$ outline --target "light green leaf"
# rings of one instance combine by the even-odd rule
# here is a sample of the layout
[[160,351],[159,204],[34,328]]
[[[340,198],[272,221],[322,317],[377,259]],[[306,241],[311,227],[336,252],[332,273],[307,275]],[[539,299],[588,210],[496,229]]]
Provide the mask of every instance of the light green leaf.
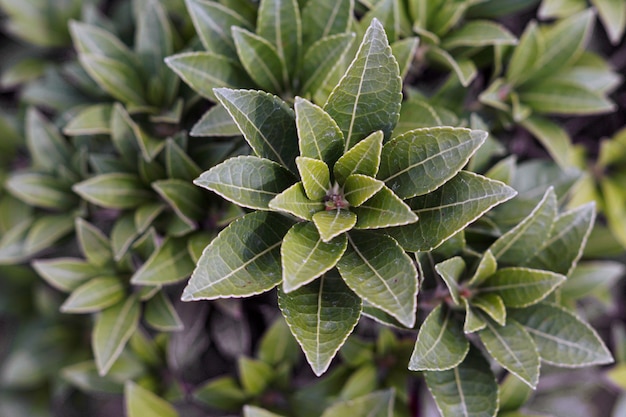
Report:
[[74,215],[63,213],[61,214],[49,214],[40,216],[34,220],[23,242],[23,254],[29,256],[52,246],[63,237],[74,231]]
[[469,60],[461,60],[457,61],[449,52],[436,46],[431,46],[428,50],[427,54],[428,58],[440,63],[453,70],[459,79],[462,86],[466,87],[470,85],[470,84],[478,74],[478,70],[473,62]]
[[179,218],[192,227],[196,227],[195,222],[199,221],[206,215],[207,209],[204,204],[203,192],[187,181],[176,179],[167,179],[152,182],[151,186],[171,207]]
[[285,168],[273,161],[255,156],[238,156],[227,160],[205,172],[195,180],[194,184],[215,192],[226,199],[241,206],[255,209],[268,210],[268,203],[280,193],[293,184],[293,175]]
[[509,311],[509,316],[524,326],[533,338],[537,346],[542,361],[561,367],[582,367],[612,363],[613,359],[611,354],[595,331],[587,324],[570,312],[556,305],[542,303],[528,308]]
[[391,44],[392,52],[396,60],[399,64],[400,76],[403,80],[411,69],[411,65],[415,57],[415,53],[417,52],[419,43],[419,37],[409,37],[397,41]]
[[615,104],[606,98],[600,93],[573,83],[567,80],[550,79],[543,82],[536,83],[526,86],[519,90],[519,95],[520,101],[535,111],[541,113],[572,115],[583,115],[609,112],[615,110]]
[[338,209],[335,210],[323,211],[316,212],[312,217],[312,220],[316,227],[321,237],[323,242],[328,242],[337,236],[353,228],[357,221],[357,215],[350,211]]
[[283,416],[273,413],[258,407],[249,405],[245,405],[243,408],[243,413],[244,417],[283,417]]
[[34,108],[28,108],[26,115],[26,143],[32,161],[32,165],[36,168],[42,168],[48,171],[56,170],[61,165],[68,165],[73,151],[68,143],[61,135],[57,127],[48,121],[39,111]]
[[554,189],[550,187],[530,214],[513,228],[499,238],[488,248],[499,263],[513,265],[518,265],[523,262],[536,253],[538,248],[540,248],[547,239],[551,232],[557,212],[557,201]]
[[342,234],[327,242],[322,241],[315,226],[309,222],[295,224],[285,235],[281,248],[281,257],[283,281],[282,289],[285,293],[289,293],[314,280],[335,266],[337,262],[345,252],[347,245],[346,235]]
[[542,300],[550,294],[554,289],[565,281],[566,277],[560,274],[548,271],[517,267],[511,267],[500,269],[485,281],[480,288],[480,293],[494,293],[500,296],[507,307],[526,307],[534,304]]
[[467,298],[462,298],[463,303],[466,311],[465,320],[463,330],[465,334],[469,334],[474,333],[485,328],[486,326],[486,320],[483,315],[471,306]]
[[63,133],[69,136],[105,134],[110,134],[110,125],[112,106],[109,104],[96,104],[87,107],[74,116],[65,126],[63,130]]
[[522,121],[521,125],[531,133],[536,138],[537,138],[550,154],[553,160],[561,166],[565,168],[573,165],[574,159],[572,142],[568,134],[563,128],[547,119],[536,116],[531,116]]
[[459,47],[480,47],[492,45],[514,45],[518,42],[514,35],[509,32],[505,27],[492,21],[480,20],[474,20],[466,23],[456,30],[452,32],[443,39],[441,47],[447,50]]
[[237,27],[232,27],[232,33],[240,60],[242,65],[255,83],[264,90],[275,93],[279,93],[288,89],[288,78],[284,61],[281,58],[275,46],[266,39],[247,30]]
[[215,95],[212,89],[220,87],[240,88],[254,85],[249,77],[236,62],[226,57],[209,52],[185,52],[165,58],[165,63],[186,83],[195,91],[204,97],[212,101],[216,101]]
[[307,100],[296,96],[294,108],[295,110],[300,153],[301,157],[314,158],[320,160],[326,163],[329,167],[333,165],[342,154],[344,146],[343,134],[333,119],[321,108]]
[[101,312],[96,319],[95,325],[92,334],[92,346],[94,353],[99,375],[103,376],[107,374],[113,364],[122,352],[127,342],[136,329],[140,318],[140,304],[134,295],[125,300]]
[[299,62],[299,55],[302,45],[302,23],[299,6],[296,0],[264,0],[259,6],[257,25],[257,34],[268,41],[275,47],[281,62],[285,65],[285,78],[288,74],[293,75]]
[[470,303],[472,307],[475,307],[483,311],[501,326],[506,325],[506,310],[505,305],[501,297],[492,293],[483,293],[475,296],[470,299]]
[[435,269],[438,274],[443,280],[447,287],[453,302],[457,305],[461,304],[459,292],[459,283],[462,276],[466,269],[465,261],[459,256],[455,256],[435,265]]
[[205,0],[186,0],[186,6],[196,31],[204,47],[207,51],[233,59],[237,59],[237,54],[234,42],[231,35],[231,26],[237,26],[248,29],[252,29],[248,22],[234,9],[229,8],[219,3]]
[[166,206],[163,202],[155,202],[143,205],[137,208],[134,213],[134,219],[136,228],[140,234],[141,233],[145,232],[152,224],[157,217],[162,213]]
[[354,5],[354,0],[339,0],[335,2],[308,1],[302,12],[303,49],[306,50],[317,41],[336,34],[342,34],[348,30],[353,13]]
[[409,203],[414,212],[421,220],[411,225],[388,229],[384,231],[395,238],[406,251],[429,251],[437,247],[448,238],[464,228],[493,207],[512,198],[517,193],[513,189],[500,182],[488,179],[473,173],[462,171],[437,190],[429,194],[411,199]]
[[144,318],[147,324],[158,331],[167,332],[183,330],[184,326],[169,298],[165,295],[163,291],[159,291],[156,295],[145,303]]
[[54,259],[46,259],[36,260],[32,262],[32,266],[35,270],[48,284],[57,289],[64,292],[70,292],[76,289],[83,283],[99,274],[99,269],[91,265],[85,260],[77,258],[56,258]]
[[391,226],[400,226],[416,222],[418,218],[411,210],[409,206],[399,198],[387,187],[383,186],[375,195],[357,207],[355,207],[351,210],[357,215],[357,222],[354,228],[361,229],[374,229],[385,228]]
[[473,275],[468,282],[468,286],[479,286],[487,278],[495,273],[497,269],[497,261],[492,252],[489,248],[483,255]]
[[378,178],[385,182],[401,199],[409,198],[425,194],[434,190],[456,175],[467,163],[469,159],[484,142],[487,137],[487,132],[462,128],[441,127],[420,129],[413,130],[395,138],[383,146],[380,168]]
[[66,211],[75,207],[78,201],[75,195],[71,192],[67,183],[56,177],[49,175],[32,172],[18,172],[10,175],[5,185],[6,189],[16,198],[32,206],[55,210],[62,210]]
[[324,108],[334,119],[344,134],[346,142],[346,151],[373,132],[382,130],[384,136],[388,138],[398,120],[402,95],[398,64],[392,54],[384,29],[378,20],[374,18],[365,35],[355,58],[339,83],[332,92]]
[[196,124],[192,128],[189,135],[193,137],[207,136],[228,137],[241,135],[239,128],[225,108],[221,104],[217,104],[204,114]]
[[221,88],[215,90],[215,94],[237,124],[245,139],[259,157],[266,158],[277,162],[296,173],[295,159],[298,154],[297,136],[294,113],[285,102],[273,95],[259,91],[233,90]]
[[617,46],[622,38],[626,25],[626,3],[618,0],[591,0],[592,5],[596,8],[599,14],[599,17],[605,29],[612,44]]
[[297,342],[291,333],[283,317],[279,315],[265,332],[258,345],[257,356],[260,360],[277,367],[286,364],[290,366],[296,365],[300,360],[301,354]]
[[92,54],[79,54],[79,61],[87,73],[97,82],[100,87],[116,99],[121,101],[126,104],[145,105],[144,92],[144,86],[142,78],[135,69],[124,61],[121,61],[104,56]]
[[[343,33],[319,39],[312,46],[306,50],[304,57],[301,77],[302,83],[301,92],[310,94],[315,97],[317,92],[325,87],[333,87],[328,85],[341,66],[354,41],[355,37],[355,33]],[[317,4],[320,2],[311,2],[307,4]]]
[[334,404],[325,410],[321,417],[344,417],[349,415],[375,417],[392,417],[394,414],[394,408],[395,394],[393,389],[389,389],[384,391],[375,391],[363,396],[346,401],[339,402]]
[[268,364],[262,361],[241,356],[238,360],[238,367],[239,379],[244,390],[249,396],[257,396],[263,393],[270,383],[274,375],[274,369]]
[[547,269],[568,276],[576,265],[581,256],[594,223],[595,217],[595,203],[593,202],[569,211],[558,216],[551,231],[549,237],[536,247],[536,251],[533,257],[526,260],[522,265],[532,268],[536,268]]
[[362,298],[374,306],[390,314],[401,322],[405,326],[410,328],[415,324],[416,304],[416,298],[418,290],[418,274],[413,262],[396,241],[388,236],[366,232],[353,231],[348,234],[348,249],[336,265],[347,285]]
[[338,276],[332,275],[326,275],[295,291],[288,293],[279,290],[278,295],[279,306],[293,334],[303,350],[308,362],[316,375],[320,376],[327,370],[333,358],[357,324],[361,311],[361,300],[344,283]]
[[81,251],[90,264],[97,266],[104,266],[112,260],[112,254],[109,241],[105,235],[98,229],[94,226],[81,218],[76,218],[76,233]]
[[267,212],[253,212],[242,217],[232,223],[219,234],[204,251],[182,295],[183,301],[232,297],[244,297],[268,291],[279,283],[282,277],[280,261],[280,246],[283,238],[293,223],[281,215]]
[[415,98],[408,101],[403,102],[399,120],[393,132],[393,138],[412,130],[428,127],[447,126],[455,126],[459,124],[458,118],[453,112],[442,107],[432,105],[420,99]]
[[89,202],[102,207],[116,209],[123,209],[134,208],[151,201],[155,199],[152,192],[146,188],[136,175],[124,173],[110,173],[108,174],[101,174],[76,184],[72,187],[73,191]]
[[489,353],[500,365],[519,378],[532,388],[535,389],[539,380],[540,360],[538,350],[531,336],[520,324],[513,320],[509,320],[506,326],[499,326],[492,323],[488,322],[486,328],[477,333]]
[[138,65],[137,58],[129,48],[114,35],[100,27],[82,22],[72,20],[69,23],[69,29],[72,36],[73,44],[79,54],[92,54],[107,57],[128,63],[132,66]]
[[124,298],[125,293],[123,285],[117,277],[99,277],[92,279],[75,289],[67,300],[63,304],[60,309],[63,313],[90,313],[99,311],[115,304]]
[[128,380],[125,385],[124,394],[127,417],[177,417],[180,415],[171,404],[144,388]]
[[386,34],[389,38],[391,42],[397,41],[401,33],[400,6],[398,0],[377,0],[372,3],[370,9],[359,21],[359,25],[363,32],[371,23],[373,19],[377,19],[385,29]]
[[269,202],[268,207],[272,210],[286,212],[304,220],[312,220],[312,215],[318,212],[324,210],[325,206],[321,201],[313,201],[308,199],[305,193],[304,188],[301,182],[298,182],[276,196]]
[[541,37],[538,26],[536,22],[530,22],[526,27],[522,35],[518,44],[514,50],[507,68],[506,76],[507,82],[513,85],[518,85],[523,83],[532,75],[533,67],[538,59],[539,60],[545,49],[544,39]]
[[612,234],[619,243],[624,247],[626,247],[626,202],[622,185],[620,182],[611,178],[605,177],[600,183],[600,187],[605,200],[604,209],[608,224]]
[[567,280],[559,290],[562,299],[567,300],[578,300],[585,297],[596,296],[609,292],[618,279],[626,273],[626,265],[613,261],[588,261],[577,265],[569,275]]
[[545,19],[565,18],[581,11],[586,8],[586,2],[583,0],[543,0],[537,13],[540,18]]
[[470,348],[469,343],[464,334],[460,323],[454,319],[452,310],[437,305],[429,314],[420,328],[412,355],[409,362],[408,369],[415,371],[441,371],[455,368],[464,360]]
[[154,0],[143,0],[135,4],[136,20],[136,27],[134,41],[134,49],[140,58],[142,65],[146,68],[148,73],[159,75],[165,57],[173,53],[174,45],[174,37],[172,27],[168,19],[167,12],[162,3]]
[[382,144],[384,136],[382,131],[376,131],[358,143],[341,156],[334,166],[333,171],[335,180],[342,185],[351,174],[363,174],[371,177],[375,177],[378,171],[381,160]]
[[193,270],[195,265],[186,249],[187,239],[183,238],[182,239],[168,238],[163,243],[132,276],[131,283],[137,285],[163,285],[175,283],[189,276]]
[[384,183],[369,176],[358,174],[353,174],[348,176],[344,184],[344,197],[349,202],[352,207],[356,207],[360,206],[376,194],[384,187]]
[[331,186],[330,183],[330,172],[328,166],[322,160],[299,156],[296,159],[296,163],[302,182],[306,194],[309,199],[315,201],[321,201],[326,195]]
[[488,362],[475,349],[471,349],[464,361],[458,367],[445,371],[425,371],[424,375],[427,386],[434,398],[442,417],[495,417],[498,409],[498,396],[499,388]]

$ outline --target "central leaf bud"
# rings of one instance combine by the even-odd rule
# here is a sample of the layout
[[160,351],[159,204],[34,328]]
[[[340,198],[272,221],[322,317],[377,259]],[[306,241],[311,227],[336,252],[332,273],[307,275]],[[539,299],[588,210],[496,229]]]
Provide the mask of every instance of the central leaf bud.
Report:
[[347,209],[349,206],[349,202],[345,198],[343,192],[343,188],[339,186],[339,185],[336,181],[333,186],[329,189],[324,197],[325,211]]

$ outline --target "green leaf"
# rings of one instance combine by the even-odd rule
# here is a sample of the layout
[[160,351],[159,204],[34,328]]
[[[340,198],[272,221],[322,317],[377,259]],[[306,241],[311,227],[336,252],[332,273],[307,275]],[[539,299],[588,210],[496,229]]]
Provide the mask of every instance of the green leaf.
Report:
[[376,391],[360,397],[351,400],[335,403],[324,411],[321,417],[343,417],[349,415],[375,417],[392,417],[394,414],[394,406],[395,394],[393,389],[389,389],[384,391]]
[[280,261],[280,246],[284,236],[293,223],[281,215],[267,212],[253,212],[242,217],[232,223],[219,234],[204,251],[182,295],[183,301],[232,297],[243,297],[268,291],[279,283],[282,277]]
[[493,207],[512,198],[517,193],[513,189],[498,181],[491,180],[473,173],[462,171],[434,192],[410,200],[409,204],[420,220],[411,225],[388,229],[384,231],[396,239],[405,250],[412,251],[429,251],[437,247],[448,238],[464,228]]
[[309,222],[295,224],[285,235],[281,248],[281,255],[283,282],[282,288],[285,293],[289,293],[312,281],[333,268],[345,251],[347,246],[346,234],[342,234],[327,242],[322,241],[315,226]]
[[168,238],[133,275],[130,282],[136,285],[163,285],[175,283],[189,276],[192,272],[195,265],[187,250],[187,239],[184,238],[180,239]]
[[416,298],[418,290],[418,274],[413,262],[396,241],[387,236],[373,233],[354,231],[348,234],[348,249],[336,265],[347,285],[362,298],[374,306],[390,314],[405,326],[410,328],[415,324],[416,304]]
[[371,6],[369,11],[363,16],[359,22],[359,26],[363,32],[367,26],[369,26],[374,18],[378,20],[385,29],[386,34],[392,42],[397,41],[401,33],[400,6],[399,2],[396,0],[376,0]]
[[541,36],[537,23],[531,21],[526,27],[522,35],[518,44],[514,50],[507,68],[506,76],[507,82],[513,85],[518,85],[523,83],[532,75],[533,67],[543,53],[545,48],[544,40]]
[[452,310],[437,305],[429,314],[421,326],[408,367],[411,371],[443,371],[457,367],[465,358],[469,351],[470,345],[463,332],[460,322],[454,319]]
[[281,92],[288,88],[288,78],[284,61],[280,58],[279,51],[268,40],[247,30],[237,27],[232,27],[232,33],[240,60],[242,65],[255,83],[264,90],[275,93]]
[[91,279],[74,290],[69,297],[63,304],[60,309],[63,313],[90,313],[100,311],[117,303],[124,298],[125,293],[123,285],[117,277],[109,277],[105,276]]
[[98,268],[91,266],[88,262],[82,259],[66,257],[62,258],[36,260],[32,262],[32,266],[35,270],[48,284],[57,289],[64,292],[70,292],[74,290],[91,278],[95,277],[99,272]]
[[81,218],[76,218],[76,233],[81,251],[90,264],[97,266],[104,266],[112,260],[112,254],[109,241],[105,235],[98,229],[94,226]]
[[287,293],[279,290],[278,295],[279,306],[293,334],[305,353],[306,359],[317,376],[322,375],[328,368],[333,358],[357,324],[361,311],[361,300],[344,283],[340,278],[333,275],[326,275],[293,292]]
[[559,290],[562,299],[567,300],[577,300],[585,297],[596,296],[605,292],[609,292],[618,279],[626,273],[626,266],[621,263],[613,261],[588,261],[577,265],[569,275],[567,280]]
[[526,86],[519,90],[519,97],[522,102],[536,112],[543,113],[569,115],[583,115],[609,112],[615,110],[615,104],[606,98],[600,93],[573,83],[571,81],[552,78],[552,79]]
[[105,134],[110,134],[110,126],[112,107],[110,104],[96,104],[87,107],[74,116],[64,128],[63,133],[69,136]]
[[7,190],[14,196],[20,200],[32,206],[55,210],[69,210],[75,207],[77,203],[77,199],[75,195],[71,193],[66,182],[49,175],[32,172],[19,172],[9,176],[5,186]]
[[343,135],[336,123],[324,110],[307,100],[296,96],[294,108],[295,110],[300,153],[301,157],[314,158],[323,161],[329,166],[333,166],[342,154],[344,145]]
[[135,5],[135,9],[137,17],[134,41],[134,49],[141,59],[142,65],[146,68],[148,73],[159,75],[163,60],[167,56],[173,53],[174,45],[174,41],[172,28],[168,19],[167,13],[162,3],[154,0],[144,0]]
[[199,176],[202,172],[200,168],[191,158],[171,137],[166,140],[165,159],[166,170],[168,177],[178,179],[190,181]]
[[258,91],[234,90],[220,88],[215,90],[215,94],[236,122],[245,139],[259,157],[266,158],[277,162],[296,173],[295,159],[298,155],[297,137],[294,113],[287,104],[277,97],[270,94]]
[[540,360],[538,351],[536,346],[528,332],[518,323],[510,319],[506,326],[499,326],[492,323],[488,322],[486,328],[478,332],[479,337],[489,353],[500,365],[519,378],[532,388],[535,389],[539,380]]
[[220,87],[241,88],[251,86],[252,83],[249,77],[236,62],[226,57],[209,52],[188,52],[170,56],[165,59],[165,63],[187,84],[195,91],[204,97],[215,102],[216,97],[212,89]]
[[486,279],[495,273],[497,269],[497,261],[492,252],[489,248],[483,255],[473,275],[468,282],[468,286],[479,286]]
[[302,45],[302,23],[299,6],[296,0],[264,0],[259,6],[257,25],[257,34],[268,41],[275,47],[279,57],[286,69],[285,78],[288,74],[293,75],[299,63],[299,55]]
[[312,216],[318,212],[324,210],[325,206],[321,201],[315,201],[309,200],[305,193],[304,188],[301,182],[298,182],[279,194],[270,201],[268,205],[271,210],[286,212],[304,220],[312,220]]
[[607,364],[613,362],[611,354],[595,331],[587,324],[570,312],[556,305],[542,303],[528,308],[516,310],[510,310],[509,316],[524,326],[533,338],[537,346],[542,361],[561,367],[584,367],[594,365]]
[[377,131],[367,137],[343,154],[335,164],[333,170],[335,180],[340,184],[344,184],[347,178],[353,174],[363,174],[371,177],[375,177],[379,168],[382,148],[383,134],[381,131]]
[[506,325],[506,309],[502,298],[495,294],[491,293],[479,294],[471,298],[470,303],[472,307],[475,307],[483,311],[501,326]]
[[91,340],[99,375],[103,376],[107,374],[113,364],[122,352],[127,342],[136,329],[140,318],[140,305],[135,296],[131,296],[124,301],[108,308],[100,313],[96,319]]
[[231,32],[231,26],[237,26],[248,29],[252,29],[248,22],[234,9],[228,8],[217,2],[212,2],[204,0],[186,0],[186,6],[196,31],[204,47],[207,51],[233,59],[237,59],[237,54]]
[[548,238],[553,228],[554,220],[557,214],[557,201],[554,189],[550,187],[530,214],[513,228],[499,238],[488,248],[499,263],[513,265],[518,265],[526,260],[538,251],[536,250],[541,247]]
[[257,357],[261,360],[273,366],[279,366],[283,364],[295,365],[299,362],[301,355],[297,342],[291,333],[283,317],[279,316],[265,332],[259,343]]
[[510,267],[500,269],[483,283],[480,288],[480,293],[494,293],[500,296],[507,307],[526,307],[534,304],[542,300],[550,294],[554,289],[565,281],[566,277],[562,275],[553,272],[519,267]]
[[274,370],[270,365],[259,360],[251,359],[244,356],[241,356],[238,360],[239,379],[245,392],[251,396],[257,396],[263,393],[270,383],[272,378],[274,377]]
[[79,60],[84,69],[98,84],[102,89],[116,99],[121,101],[126,104],[142,105],[145,104],[144,95],[144,86],[141,77],[136,70],[125,62],[107,57],[93,54],[79,54]]
[[195,180],[194,184],[213,191],[228,200],[241,206],[261,210],[267,210],[269,202],[291,185],[293,184],[293,175],[285,168],[273,161],[255,156],[240,156],[231,158],[203,173]]
[[23,249],[24,254],[30,255],[51,247],[60,239],[74,231],[74,216],[66,213],[60,214],[50,214],[41,216],[34,220],[23,242]]
[[207,136],[228,137],[241,135],[239,128],[225,108],[221,105],[217,104],[204,114],[201,118],[192,128],[190,132],[190,136],[195,137]]
[[158,202],[151,203],[145,204],[136,209],[134,213],[134,219],[136,228],[139,233],[145,232],[153,223],[158,216],[162,213],[166,206],[164,203]]
[[425,371],[424,375],[427,386],[434,398],[441,415],[445,417],[456,417],[460,416],[469,417],[494,417],[498,409],[498,394],[499,388],[488,362],[475,349],[471,349],[464,361],[458,367],[445,371]]
[[571,140],[568,134],[563,128],[547,119],[536,116],[531,116],[522,121],[521,125],[531,133],[536,138],[537,138],[550,154],[553,160],[561,166],[565,168],[571,166],[574,158]]
[[620,182],[611,178],[605,177],[600,183],[600,187],[605,200],[604,209],[611,232],[615,239],[624,247],[626,247],[626,200],[624,197],[624,193],[623,188]]
[[57,127],[50,123],[39,111],[34,108],[28,108],[26,115],[26,142],[32,163],[33,167],[38,168],[42,168],[48,171],[56,170],[60,166],[68,164],[73,151],[68,143],[61,135]]
[[72,36],[73,44],[79,54],[92,54],[107,57],[121,61],[125,61],[134,66],[138,64],[135,56],[131,50],[113,34],[100,27],[82,22],[72,21],[69,22],[69,29]]
[[329,2],[309,1],[304,8],[302,12],[303,49],[307,50],[316,42],[333,35],[342,34],[348,30],[353,13],[354,5],[354,0],[339,0],[335,2]]
[[145,303],[144,318],[149,325],[158,331],[167,332],[183,330],[184,326],[169,298],[165,295],[163,291],[160,291],[152,298]]
[[435,269],[438,274],[443,280],[447,287],[453,302],[457,305],[461,304],[459,292],[459,283],[462,276],[466,269],[465,261],[460,256],[455,256],[435,265]]
[[447,50],[459,47],[480,47],[492,45],[515,45],[517,40],[505,27],[492,21],[480,20],[474,20],[466,23],[456,30],[452,32],[443,39],[441,47]]
[[116,209],[125,209],[134,208],[151,201],[154,200],[154,196],[134,174],[120,173],[110,173],[108,174],[101,174],[76,184],[72,187],[73,191],[89,202],[102,207]]
[[310,200],[317,201],[322,200],[326,195],[331,186],[330,183],[330,172],[326,163],[318,159],[299,156],[296,159],[296,163],[306,195]]
[[600,19],[605,29],[612,44],[617,45],[622,38],[626,25],[626,5],[624,2],[611,0],[591,0],[591,4],[597,9]]
[[[301,76],[302,84],[300,91],[315,96],[317,92],[327,87],[331,88],[330,84],[339,69],[340,69],[354,41],[355,37],[355,33],[343,33],[327,37],[321,38],[308,48],[304,56]],[[310,2],[311,6],[320,2]]]
[[312,216],[312,220],[316,227],[320,235],[323,242],[328,242],[337,236],[353,228],[357,221],[357,217],[353,212],[345,210],[335,209],[337,210],[321,211],[317,212]]
[[526,260],[522,265],[532,268],[536,268],[547,269],[568,276],[574,268],[581,256],[594,223],[595,217],[595,204],[593,202],[569,211],[558,216],[551,231],[549,237],[536,247],[536,251],[533,257]]
[[403,80],[406,77],[410,69],[416,53],[418,49],[419,41],[419,37],[407,37],[409,38],[402,39],[391,44],[392,52],[396,60],[399,64],[400,76]]
[[339,83],[332,92],[324,108],[337,123],[344,134],[346,142],[345,150],[348,150],[371,133],[380,130],[388,138],[398,120],[402,95],[398,64],[392,54],[384,29],[378,20],[374,18],[365,35],[355,58]]
[[283,416],[268,411],[258,407],[249,405],[245,405],[243,408],[243,413],[244,417],[281,417]]
[[246,394],[231,375],[210,380],[204,385],[195,391],[193,395],[196,400],[213,408],[230,411],[239,411],[248,398]]
[[463,303],[466,311],[465,320],[463,330],[465,334],[469,334],[474,333],[485,328],[487,320],[483,316],[483,315],[471,306],[467,298],[462,298]]
[[153,393],[130,381],[125,384],[124,394],[127,417],[178,417],[179,415],[173,406]]
[[380,168],[378,178],[385,182],[401,199],[410,198],[428,193],[436,189],[453,177],[465,166],[471,157],[487,138],[487,132],[462,128],[439,127],[413,130],[395,138],[383,146]]
[[344,185],[344,197],[349,202],[352,207],[358,207],[367,201],[377,193],[384,187],[384,183],[369,176],[358,174],[352,174],[346,178]]
[[478,70],[473,62],[469,60],[458,60],[445,50],[435,46],[431,46],[428,50],[427,56],[430,59],[440,63],[453,70],[457,76],[463,87],[468,87],[478,74]]
[[586,9],[586,5],[584,0],[545,0],[541,2],[541,6],[537,12],[538,16],[544,19],[565,18]]

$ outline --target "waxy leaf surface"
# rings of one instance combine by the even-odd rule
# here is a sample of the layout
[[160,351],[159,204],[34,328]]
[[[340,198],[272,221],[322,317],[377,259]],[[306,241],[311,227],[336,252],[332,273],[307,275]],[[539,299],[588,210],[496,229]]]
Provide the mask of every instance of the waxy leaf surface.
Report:
[[525,307],[537,303],[549,295],[556,287],[564,282],[566,277],[563,275],[548,271],[517,267],[501,268],[483,283],[480,288],[481,292],[491,293],[492,292],[500,296],[507,307]]

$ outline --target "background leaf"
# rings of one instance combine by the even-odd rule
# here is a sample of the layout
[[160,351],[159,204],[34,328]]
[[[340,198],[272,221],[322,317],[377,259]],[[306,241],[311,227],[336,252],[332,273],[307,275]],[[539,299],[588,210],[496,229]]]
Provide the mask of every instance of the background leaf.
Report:
[[126,403],[127,417],[178,417],[179,415],[172,405],[144,388],[130,381],[125,384],[124,395]]

